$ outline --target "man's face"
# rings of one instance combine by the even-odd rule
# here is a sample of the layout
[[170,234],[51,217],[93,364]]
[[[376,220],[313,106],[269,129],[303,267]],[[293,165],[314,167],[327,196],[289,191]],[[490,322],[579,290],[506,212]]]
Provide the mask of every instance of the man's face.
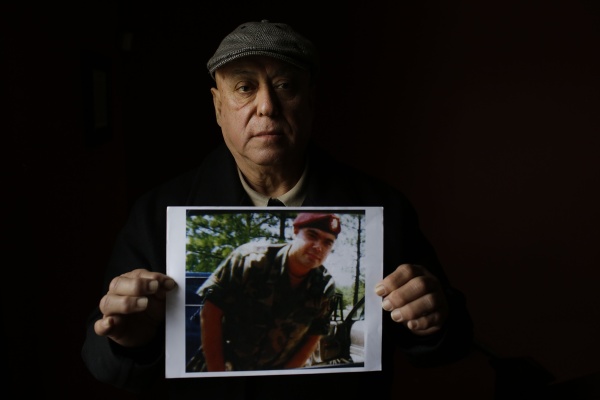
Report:
[[295,237],[291,246],[289,256],[305,268],[306,272],[323,264],[326,260],[332,249],[336,239],[334,235],[316,228],[307,227],[294,230]]
[[298,162],[303,155],[311,132],[314,112],[314,90],[311,85],[309,73],[290,64],[269,57],[251,56],[230,62],[217,70],[215,77],[217,87],[211,89],[218,124],[221,128],[225,142],[238,164],[249,166],[280,166],[290,162]]

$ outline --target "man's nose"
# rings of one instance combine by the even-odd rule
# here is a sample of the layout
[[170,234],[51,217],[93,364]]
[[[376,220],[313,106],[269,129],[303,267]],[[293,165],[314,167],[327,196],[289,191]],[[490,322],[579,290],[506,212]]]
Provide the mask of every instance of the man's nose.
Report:
[[278,100],[276,94],[273,89],[269,86],[263,85],[258,91],[256,99],[257,103],[257,113],[261,116],[267,116],[271,117],[277,114],[278,110]]
[[317,240],[313,243],[313,247],[320,252],[322,251],[324,247],[323,246],[321,242],[322,241]]

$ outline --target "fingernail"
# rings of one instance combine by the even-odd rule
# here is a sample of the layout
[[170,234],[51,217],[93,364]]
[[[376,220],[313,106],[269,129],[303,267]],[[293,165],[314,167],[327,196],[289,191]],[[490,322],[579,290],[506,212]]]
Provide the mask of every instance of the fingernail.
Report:
[[393,307],[390,301],[386,299],[382,303],[382,308],[386,311],[390,311],[394,308]]
[[158,290],[159,284],[160,283],[156,280],[152,280],[148,285],[148,289],[150,293],[154,293]]
[[418,323],[414,320],[412,320],[407,323],[407,325],[408,329],[413,330],[418,328]]
[[401,322],[403,319],[401,312],[399,310],[395,310],[390,314],[392,319],[396,322]]
[[375,293],[379,296],[384,296],[386,295],[386,291],[385,286],[380,284],[381,285],[377,285],[375,289]]
[[145,309],[147,306],[148,302],[148,298],[146,297],[141,297],[137,299],[136,304],[139,309]]
[[170,279],[167,280],[163,283],[165,284],[163,284],[166,290],[170,290],[174,288],[176,286],[176,282],[174,280]]

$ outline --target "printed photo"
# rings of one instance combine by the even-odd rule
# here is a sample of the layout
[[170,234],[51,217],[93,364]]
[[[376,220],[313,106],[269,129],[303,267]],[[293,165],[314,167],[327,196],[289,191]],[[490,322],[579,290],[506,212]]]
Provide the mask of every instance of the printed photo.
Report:
[[381,311],[380,300],[373,292],[374,285],[382,276],[383,209],[377,207],[357,208],[295,208],[289,207],[240,208],[168,207],[167,273],[177,281],[179,287],[167,297],[166,378],[373,371],[381,368]]

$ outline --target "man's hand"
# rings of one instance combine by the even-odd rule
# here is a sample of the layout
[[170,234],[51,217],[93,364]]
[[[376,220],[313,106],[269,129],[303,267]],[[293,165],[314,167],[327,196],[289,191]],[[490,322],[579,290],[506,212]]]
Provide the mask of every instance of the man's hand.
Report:
[[129,347],[142,346],[149,343],[156,334],[158,328],[165,319],[165,304],[166,292],[171,290],[177,285],[173,279],[163,274],[142,269],[137,269],[114,278],[111,282],[107,294],[101,299],[99,304],[100,310],[103,314],[103,318],[95,322],[94,329],[99,336],[106,336],[122,346]]
[[383,298],[382,305],[383,309],[391,312],[391,317],[395,322],[402,323],[416,335],[426,335],[431,334],[441,329],[448,316],[448,303],[439,280],[422,266],[411,264],[402,264],[393,272],[376,285],[375,292]]

